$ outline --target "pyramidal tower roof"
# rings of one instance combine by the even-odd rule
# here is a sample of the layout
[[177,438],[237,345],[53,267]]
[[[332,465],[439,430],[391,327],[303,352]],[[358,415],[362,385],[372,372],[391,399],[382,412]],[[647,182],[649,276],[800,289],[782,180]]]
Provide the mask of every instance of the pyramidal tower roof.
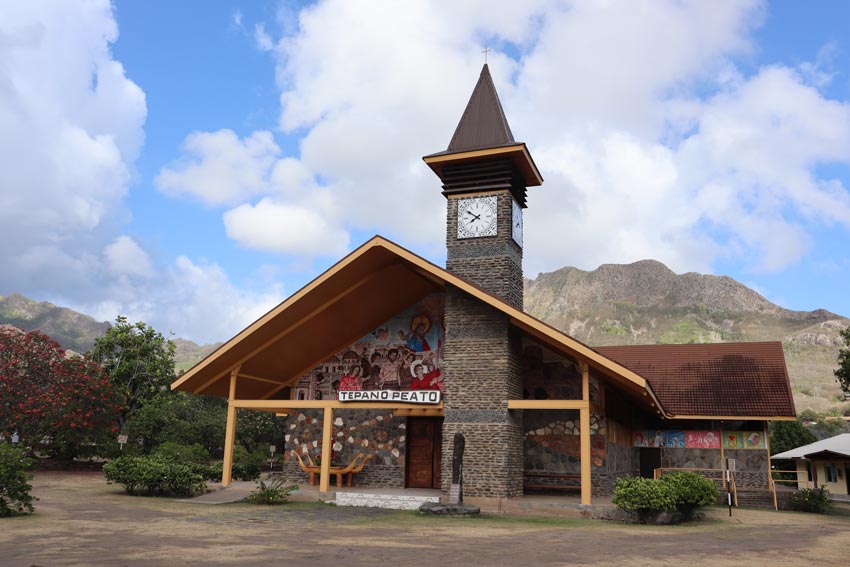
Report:
[[487,63],[483,67],[479,78],[447,149],[448,153],[494,147],[515,143],[512,133],[491,77]]

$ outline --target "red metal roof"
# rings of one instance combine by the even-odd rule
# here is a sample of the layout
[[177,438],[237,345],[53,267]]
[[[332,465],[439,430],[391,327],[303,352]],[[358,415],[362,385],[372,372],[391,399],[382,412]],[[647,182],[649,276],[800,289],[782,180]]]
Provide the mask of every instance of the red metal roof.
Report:
[[648,381],[667,412],[676,416],[759,417],[795,416],[795,409],[781,342],[752,342],[748,343],[734,343],[597,347],[598,352],[642,376]]

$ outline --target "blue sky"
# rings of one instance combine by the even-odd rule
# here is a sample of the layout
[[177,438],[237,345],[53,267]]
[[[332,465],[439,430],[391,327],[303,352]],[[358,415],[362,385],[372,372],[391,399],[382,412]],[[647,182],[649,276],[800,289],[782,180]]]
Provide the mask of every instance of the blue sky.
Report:
[[531,191],[525,218],[525,275],[573,265],[584,269],[654,257],[676,270],[730,275],[791,310],[823,308],[850,316],[850,68],[850,2],[564,2],[541,0],[495,6],[491,3],[326,1],[310,2],[93,1],[8,3],[0,6],[0,220],[0,295],[16,292],[82,310],[104,320],[123,314],[200,342],[224,340],[374,234],[380,233],[440,264],[444,263],[444,197],[420,156],[445,148],[480,71],[483,47],[490,46],[489,64],[515,136],[528,144],[547,182]]

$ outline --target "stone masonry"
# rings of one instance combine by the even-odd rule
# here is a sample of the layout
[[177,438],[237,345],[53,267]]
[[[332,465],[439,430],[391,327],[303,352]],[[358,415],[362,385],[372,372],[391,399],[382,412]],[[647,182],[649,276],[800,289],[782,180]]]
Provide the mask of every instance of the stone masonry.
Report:
[[442,464],[442,489],[445,495],[450,489],[454,433],[462,433],[466,439],[464,475],[464,494],[473,497],[510,497],[522,494],[523,470],[523,441],[522,412],[507,410],[507,399],[520,399],[522,389],[521,366],[522,345],[518,332],[512,329],[506,316],[457,289],[451,287],[446,294],[446,341],[443,367],[445,378]]

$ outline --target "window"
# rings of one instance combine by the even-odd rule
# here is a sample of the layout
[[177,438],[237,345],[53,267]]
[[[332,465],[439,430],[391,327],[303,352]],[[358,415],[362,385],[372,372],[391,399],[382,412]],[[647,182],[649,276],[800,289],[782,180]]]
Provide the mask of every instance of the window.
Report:
[[834,483],[838,481],[837,470],[837,466],[833,463],[826,463],[825,466],[825,470],[827,482]]
[[812,463],[810,462],[806,462],[806,467],[808,480],[809,482],[813,482],[813,472]]

